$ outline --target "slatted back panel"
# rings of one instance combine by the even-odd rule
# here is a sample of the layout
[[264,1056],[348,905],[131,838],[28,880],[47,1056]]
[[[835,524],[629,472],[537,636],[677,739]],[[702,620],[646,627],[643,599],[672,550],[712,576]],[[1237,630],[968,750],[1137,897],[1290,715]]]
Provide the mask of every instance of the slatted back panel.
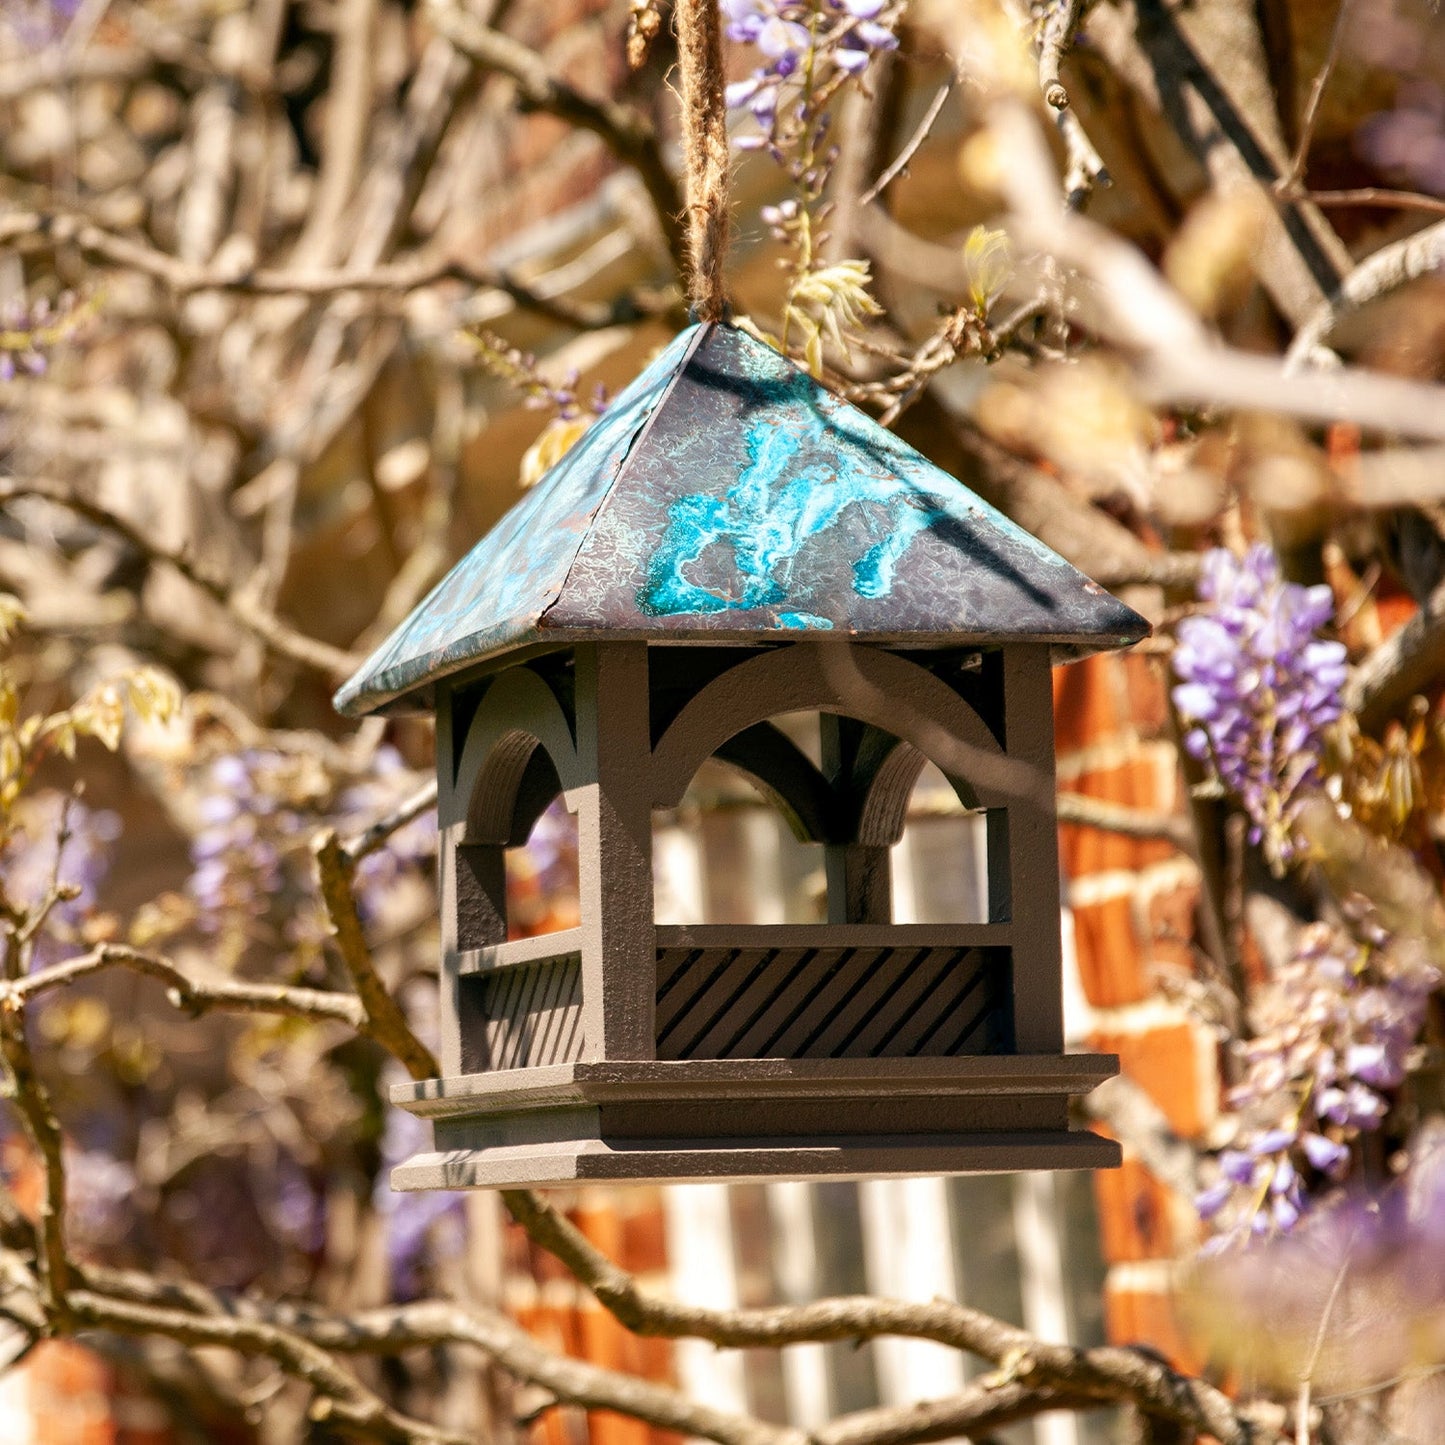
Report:
[[945,1057],[1005,1052],[1012,1049],[1010,950],[1006,947],[876,947],[830,948],[782,947],[774,948],[671,948],[658,950],[657,1055],[659,1059]]
[[464,1029],[467,1071],[498,1070],[577,1061],[583,1057],[580,961],[574,956],[525,966],[514,966],[463,978],[458,982],[471,996],[463,1017],[470,1021]]

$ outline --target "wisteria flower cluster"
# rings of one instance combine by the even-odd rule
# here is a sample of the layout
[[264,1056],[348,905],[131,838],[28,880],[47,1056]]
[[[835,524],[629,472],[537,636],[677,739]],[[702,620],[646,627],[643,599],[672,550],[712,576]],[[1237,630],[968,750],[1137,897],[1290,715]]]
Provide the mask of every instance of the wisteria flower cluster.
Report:
[[79,8],[80,0],[8,0],[0,15],[0,24],[6,28],[27,48],[38,50],[46,47],[58,40],[64,35]]
[[40,908],[54,883],[66,891],[47,916],[46,925],[36,939],[30,967],[38,968],[55,961],[80,939],[81,930],[96,908],[100,888],[110,868],[113,847],[121,832],[121,818],[109,810],[91,808],[78,799],[48,788],[19,798],[12,812],[12,829],[0,849],[0,869],[9,903],[28,912]]
[[[436,856],[437,826],[435,810],[430,808],[389,834],[384,845],[363,856],[356,869],[355,886],[358,908],[363,918],[380,916],[388,897],[408,873]],[[385,744],[374,754],[368,776],[344,789],[337,800],[337,827],[345,834],[362,829],[401,805],[418,789],[418,779],[394,747]]]
[[754,45],[762,59],[750,75],[726,88],[729,108],[748,111],[758,126],[758,133],[741,137],[734,143],[741,149],[767,149],[780,164],[791,151],[799,154],[797,181],[806,189],[821,190],[822,172],[816,168],[830,122],[826,107],[842,83],[864,74],[877,55],[897,48],[895,29],[899,7],[884,0],[721,0],[729,39]]
[[1326,730],[1340,718],[1346,673],[1344,646],[1318,635],[1332,619],[1333,601],[1327,586],[1306,587],[1281,580],[1277,559],[1268,547],[1256,543],[1241,560],[1221,548],[1206,553],[1199,593],[1204,608],[1178,625],[1173,665],[1180,682],[1173,690],[1174,703],[1189,727],[1184,744],[1193,755],[1209,761],[1223,785],[1238,798],[1251,821],[1250,841],[1262,844],[1271,865],[1278,870],[1293,857],[1292,816],[1301,796],[1320,785]]
[[1399,80],[1390,107],[1367,117],[1356,132],[1355,145],[1360,155],[1398,181],[1438,195],[1445,192],[1445,87],[1440,83],[1445,52],[1438,21],[1428,20],[1414,7],[1391,0],[1374,0],[1352,15],[1350,41],[1358,62],[1378,73],[1393,73]]
[[[1340,1189],[1290,1233],[1251,1251],[1218,1253],[1195,1270],[1188,1297],[1193,1325],[1207,1336],[1200,1343],[1222,1370],[1238,1370],[1253,1382],[1289,1392],[1307,1377],[1323,1392],[1367,1391],[1415,1372],[1432,1376],[1439,1368],[1439,1324],[1445,1289],[1445,1141],[1438,1117],[1425,1121],[1408,1142],[1406,1170],[1378,1193]],[[1393,1439],[1440,1439],[1438,1399],[1432,1392],[1416,1397],[1422,1416],[1391,1412]]]
[[[308,895],[309,841],[324,821],[345,833],[365,827],[401,804],[418,783],[395,749],[385,745],[376,752],[368,775],[344,788],[332,803],[333,781],[316,757],[265,748],[248,748],[218,756],[205,767],[199,781],[195,828],[190,845],[192,872],[188,886],[203,930],[236,934],[267,915],[279,894]],[[358,909],[364,919],[378,916],[409,867],[435,854],[435,816],[428,812],[389,835],[384,845],[363,858],[355,878]],[[315,940],[304,936],[306,912],[294,908],[286,925],[288,941],[298,945]]]
[[536,356],[513,345],[485,327],[471,326],[460,333],[473,349],[478,364],[490,374],[516,388],[529,408],[554,409],[559,420],[591,420],[605,411],[608,404],[607,389],[599,383],[588,398],[579,393],[580,371],[571,367],[560,380],[554,381],[543,372]]
[[465,1195],[452,1191],[397,1192],[390,1189],[389,1176],[392,1168],[431,1145],[431,1132],[425,1121],[395,1107],[389,1110],[381,1143],[381,1167],[373,1192],[373,1206],[383,1222],[391,1295],[398,1302],[416,1298],[426,1291],[429,1269],[460,1257],[465,1245]]
[[29,302],[17,297],[0,305],[0,381],[9,381],[21,374],[42,376],[48,368],[48,353],[79,325],[83,308],[72,295],[66,294],[53,304],[49,298],[41,297]]
[[1305,930],[1294,957],[1272,977],[1254,1005],[1255,1036],[1236,1045],[1243,1077],[1227,1098],[1238,1119],[1237,1137],[1217,1158],[1218,1177],[1195,1203],[1215,1234],[1211,1247],[1290,1231],[1302,1216],[1311,1184],[1342,1180],[1351,1164],[1350,1144],[1363,1133],[1379,1130],[1389,1114],[1392,1092],[1400,1086],[1425,1019],[1429,997],[1441,980],[1436,969],[1391,941],[1357,901],[1354,939],[1337,926],[1316,923]]

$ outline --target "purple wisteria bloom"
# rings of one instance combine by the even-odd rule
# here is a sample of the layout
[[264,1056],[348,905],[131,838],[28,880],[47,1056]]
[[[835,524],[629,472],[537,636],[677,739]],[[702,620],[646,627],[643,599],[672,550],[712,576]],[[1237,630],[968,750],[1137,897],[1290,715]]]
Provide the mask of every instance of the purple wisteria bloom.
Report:
[[[1304,930],[1294,956],[1259,991],[1252,1009],[1253,1037],[1236,1045],[1240,1081],[1226,1096],[1235,1118],[1235,1140],[1215,1158],[1216,1179],[1196,1198],[1196,1209],[1214,1233],[1209,1250],[1257,1237],[1289,1232],[1304,1212],[1309,1195],[1342,1180],[1351,1168],[1351,1141],[1384,1125],[1425,1021],[1430,995],[1441,982],[1437,970],[1419,955],[1388,940],[1361,942],[1332,925],[1315,924]],[[1360,933],[1377,937],[1367,918]]]
[[[1245,1372],[1253,1385],[1288,1391],[1308,1376],[1320,1392],[1372,1392],[1413,1372],[1433,1376],[1439,1366],[1439,1324],[1445,1304],[1445,1141],[1438,1117],[1422,1125],[1403,1152],[1409,1161],[1403,1175],[1376,1193],[1342,1189],[1289,1234],[1242,1254],[1223,1254],[1203,1263],[1190,1280],[1188,1317],[1205,1338],[1198,1341],[1220,1368]],[[1392,1438],[1423,1441],[1442,1439],[1441,1400],[1434,1391],[1397,1398],[1391,1413]],[[1413,1419],[1397,1407],[1423,1412]]]
[[24,910],[40,905],[54,880],[76,891],[53,908],[34,946],[33,969],[57,960],[68,946],[78,941],[80,927],[96,907],[100,887],[109,871],[113,846],[122,831],[121,818],[113,811],[90,808],[79,800],[53,790],[45,790],[21,799],[13,811],[14,829],[0,851],[0,866],[9,900]]
[[[333,780],[308,757],[253,747],[214,758],[200,774],[189,886],[201,927],[215,933],[267,914],[274,899],[290,888],[302,895],[309,889],[309,840],[328,821],[344,835],[361,830],[400,806],[421,782],[392,747],[383,744],[372,757],[368,771],[332,798]],[[431,810],[387,836],[385,843],[362,859],[354,879],[358,909],[364,919],[377,918],[409,868],[435,855],[436,818]],[[292,919],[293,934],[301,925]]]
[[727,87],[729,108],[750,112],[759,133],[741,136],[736,143],[740,149],[768,149],[779,161],[803,139],[806,149],[817,149],[827,129],[826,103],[842,80],[863,75],[877,55],[897,48],[895,29],[899,7],[884,0],[721,0],[726,34],[730,40],[755,46],[762,60],[748,77]]
[[126,1237],[135,1222],[134,1197],[139,1184],[133,1167],[100,1149],[66,1149],[67,1225],[75,1241],[84,1252],[99,1253],[116,1246]]
[[0,7],[0,24],[6,28],[28,49],[41,50],[58,41],[69,27],[80,5],[80,0],[7,0],[6,4]]
[[1174,704],[1189,727],[1184,742],[1191,754],[1211,762],[1221,782],[1239,799],[1251,821],[1251,841],[1262,844],[1273,867],[1280,869],[1293,855],[1291,824],[1299,797],[1320,785],[1325,731],[1340,717],[1346,669],[1344,645],[1317,635],[1332,619],[1333,601],[1327,586],[1306,587],[1281,581],[1276,557],[1268,547],[1256,543],[1242,560],[1219,548],[1206,554],[1199,590],[1203,610],[1178,624],[1173,665],[1180,682],[1173,690]]
[[429,1267],[461,1255],[465,1242],[464,1195],[456,1192],[434,1191],[400,1193],[392,1190],[388,1181],[391,1169],[414,1154],[429,1148],[431,1131],[426,1122],[402,1110],[388,1109],[381,1145],[382,1166],[373,1191],[373,1205],[383,1222],[392,1298],[400,1302],[416,1298],[425,1291]]

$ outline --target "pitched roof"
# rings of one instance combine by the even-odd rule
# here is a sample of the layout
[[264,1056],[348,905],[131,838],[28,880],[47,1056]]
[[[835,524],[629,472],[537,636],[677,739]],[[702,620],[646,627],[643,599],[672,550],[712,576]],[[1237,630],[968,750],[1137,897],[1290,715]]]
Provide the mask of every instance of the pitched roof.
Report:
[[336,694],[336,707],[355,716],[401,701],[424,705],[434,681],[495,654],[537,642],[633,638],[726,643],[830,631],[869,640],[898,643],[1048,641],[1069,657],[1133,643],[1150,630],[1143,619],[926,458],[752,336],[729,325],[704,324],[686,329],[626,388],[564,458],[475,546]]

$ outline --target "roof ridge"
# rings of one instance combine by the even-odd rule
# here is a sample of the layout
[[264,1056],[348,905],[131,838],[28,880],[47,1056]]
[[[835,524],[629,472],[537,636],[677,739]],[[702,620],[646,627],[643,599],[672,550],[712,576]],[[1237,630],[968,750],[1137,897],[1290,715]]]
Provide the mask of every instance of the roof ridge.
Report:
[[[706,322],[693,324],[694,334],[678,360],[670,378],[645,419],[632,437],[625,454],[592,513],[591,526],[598,525],[612,497],[617,490],[631,463],[664,408],[690,361],[711,331],[718,323]],[[545,625],[545,619],[565,594],[576,562],[587,542],[588,532],[584,530],[579,539],[555,597],[540,610],[536,625]],[[668,345],[674,344],[685,333],[686,328],[674,336]]]

